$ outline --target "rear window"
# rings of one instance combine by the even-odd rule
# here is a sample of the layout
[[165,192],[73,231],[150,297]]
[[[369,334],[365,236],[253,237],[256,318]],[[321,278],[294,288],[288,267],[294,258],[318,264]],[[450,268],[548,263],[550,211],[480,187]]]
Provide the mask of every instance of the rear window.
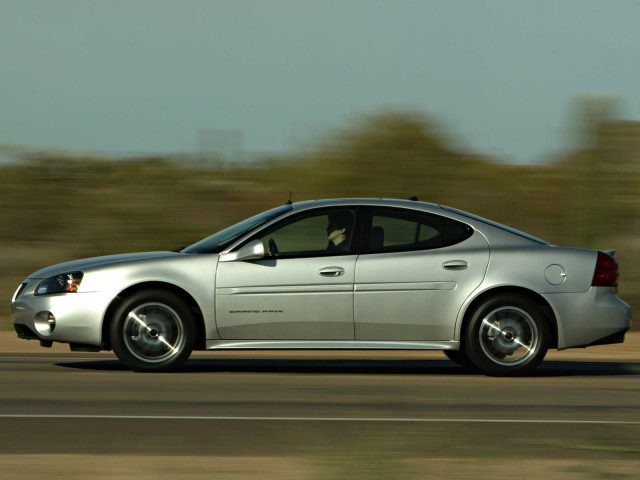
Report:
[[369,247],[369,251],[378,252],[433,249],[454,245],[461,242],[472,236],[473,229],[466,224],[435,215],[420,212],[394,209],[374,209],[372,212]]

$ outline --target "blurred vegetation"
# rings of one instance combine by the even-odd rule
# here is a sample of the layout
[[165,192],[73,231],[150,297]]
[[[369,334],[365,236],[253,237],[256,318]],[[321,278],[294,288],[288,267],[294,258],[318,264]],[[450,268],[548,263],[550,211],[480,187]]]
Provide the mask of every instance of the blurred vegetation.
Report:
[[11,329],[8,304],[15,289],[26,275],[44,266],[76,258],[146,250],[169,250],[192,243],[248,216],[284,203],[293,191],[293,201],[333,197],[409,197],[415,194],[422,200],[454,206],[518,228],[555,244],[602,249],[616,248],[621,268],[620,295],[638,311],[640,304],[640,243],[639,234],[640,123],[606,120],[589,124],[587,142],[543,165],[527,166],[506,165],[462,149],[426,116],[408,112],[384,112],[366,117],[318,143],[317,147],[283,158],[265,158],[237,169],[213,160],[178,157],[111,160],[66,153],[22,151],[14,155],[17,161],[0,165],[0,298],[5,298],[5,310],[0,315],[0,329]]

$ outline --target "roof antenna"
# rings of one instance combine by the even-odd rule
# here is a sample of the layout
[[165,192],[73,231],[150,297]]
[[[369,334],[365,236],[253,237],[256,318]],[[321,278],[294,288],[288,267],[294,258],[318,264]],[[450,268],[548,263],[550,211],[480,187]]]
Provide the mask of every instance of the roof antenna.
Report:
[[418,197],[417,196],[413,196],[408,200],[413,201],[418,201]]
[[288,201],[287,200],[286,205],[291,205],[292,203],[292,193],[290,190],[290,193]]

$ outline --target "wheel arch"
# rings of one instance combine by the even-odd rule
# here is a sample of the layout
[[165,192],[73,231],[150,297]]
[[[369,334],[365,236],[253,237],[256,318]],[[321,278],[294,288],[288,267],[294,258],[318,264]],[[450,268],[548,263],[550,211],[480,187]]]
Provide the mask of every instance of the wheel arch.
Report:
[[471,317],[476,308],[483,302],[489,298],[500,295],[507,294],[519,295],[528,298],[538,306],[548,322],[549,330],[551,337],[549,345],[550,348],[557,348],[558,342],[558,325],[556,317],[550,304],[538,293],[524,287],[512,286],[500,286],[485,291],[472,300],[467,306],[463,314],[461,324],[457,333],[460,340],[460,349],[464,351],[465,345],[465,332]]
[[195,349],[200,350],[205,349],[205,335],[204,318],[200,307],[194,298],[185,290],[171,283],[155,281],[153,282],[145,282],[133,285],[119,293],[110,303],[105,313],[102,324],[102,349],[111,350],[110,332],[110,328],[115,313],[124,300],[141,291],[148,290],[164,290],[172,293],[180,297],[187,305],[193,313],[196,320],[197,336]]

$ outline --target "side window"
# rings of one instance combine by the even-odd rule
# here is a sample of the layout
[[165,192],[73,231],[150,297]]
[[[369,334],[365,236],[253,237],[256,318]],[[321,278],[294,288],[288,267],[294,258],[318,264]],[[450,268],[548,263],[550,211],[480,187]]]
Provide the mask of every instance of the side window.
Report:
[[473,231],[469,226],[440,216],[412,211],[389,209],[373,209],[372,214],[372,219],[370,235],[369,250],[373,252],[383,252],[430,249],[453,245],[470,237]]
[[354,210],[348,209],[333,209],[297,216],[283,224],[279,224],[273,229],[259,237],[268,255],[272,257],[294,257],[313,256],[336,255],[349,252],[353,235],[356,215]]

